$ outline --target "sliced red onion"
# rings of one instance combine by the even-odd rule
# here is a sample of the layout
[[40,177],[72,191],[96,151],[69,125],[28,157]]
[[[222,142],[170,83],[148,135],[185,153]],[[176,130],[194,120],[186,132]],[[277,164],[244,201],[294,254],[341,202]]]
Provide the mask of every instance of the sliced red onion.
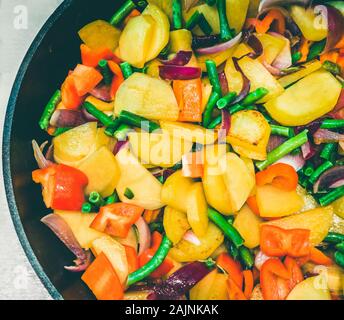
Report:
[[292,60],[291,49],[290,40],[283,36],[277,33],[271,32],[270,34],[274,36],[279,38],[283,38],[285,42],[285,45],[279,54],[275,59],[272,64],[272,66],[281,70],[283,70],[288,68],[292,66]]
[[194,35],[192,41],[192,48],[195,50],[200,48],[211,47],[217,44],[220,40],[220,36],[218,35],[212,35],[198,36]]
[[198,238],[194,233],[194,232],[190,230],[186,232],[183,238],[185,240],[197,246],[201,245],[201,241]]
[[187,64],[188,64],[192,57],[192,51],[180,51],[170,60],[160,60],[162,64],[166,65],[175,66],[184,66]]
[[224,71],[223,71],[218,74],[219,76],[219,80],[221,87],[222,95],[224,96],[228,94],[229,92],[229,88],[227,79],[226,75]]
[[113,153],[115,155],[117,155],[121,149],[126,147],[127,146],[129,142],[127,141],[117,141],[117,142],[114,148]]
[[340,96],[336,105],[333,110],[329,113],[330,116],[336,119],[344,119],[344,114],[342,111],[343,108],[344,110],[344,89],[342,89]]
[[46,142],[40,147],[36,141],[37,140],[32,140],[32,146],[34,154],[38,167],[41,169],[48,167],[53,164],[53,162],[49,160],[47,160],[45,156],[43,154],[43,150],[45,146],[48,142]]
[[45,157],[47,160],[52,162],[53,164],[54,160],[54,146],[52,143],[48,148],[46,152]]
[[60,110],[56,110],[53,114],[50,121],[50,125],[55,127],[60,128],[76,127],[86,123],[87,122],[83,114],[80,110],[72,110],[62,109]]
[[241,41],[242,37],[242,32],[239,33],[239,34],[232,39],[226,42],[215,45],[211,47],[201,48],[195,50],[195,52],[199,55],[207,55],[220,53],[229,49],[233,47]]
[[262,11],[267,11],[265,10],[270,9],[275,6],[284,6],[292,4],[297,4],[301,5],[306,6],[311,3],[311,0],[263,0],[260,2],[259,9],[259,13],[262,13]]
[[326,171],[319,177],[318,181],[314,184],[313,189],[313,193],[317,193],[321,191],[325,191],[334,186],[335,187],[343,185],[344,177],[344,166],[336,166]]
[[91,261],[91,256],[89,251],[85,252],[80,245],[74,235],[71,229],[68,225],[63,218],[56,214],[50,214],[41,219],[44,224],[50,228],[55,234],[66,246],[76,257],[78,259],[74,260],[76,265],[74,266],[65,267],[65,269],[74,272],[80,272],[85,270],[89,266]]
[[249,94],[251,87],[251,83],[250,81],[244,73],[240,66],[238,62],[241,58],[238,59],[238,58],[233,57],[232,59],[236,70],[241,73],[243,80],[243,86],[241,91],[236,98],[232,103],[232,105],[233,105],[240,102],[241,101]]
[[148,300],[174,300],[179,299],[183,296],[193,287],[209,273],[211,269],[206,267],[204,263],[196,261],[183,266],[171,275],[167,280],[163,281],[160,285],[156,285],[153,290],[155,291],[148,296]]
[[264,51],[263,46],[261,42],[254,34],[250,34],[247,39],[246,41],[249,46],[254,50],[254,52],[249,54],[248,56],[253,59],[255,59],[259,57],[263,54]]
[[136,227],[138,232],[139,244],[139,249],[138,256],[139,256],[146,250],[150,247],[151,243],[151,233],[149,228],[145,220],[141,217],[140,217],[138,221],[135,224]]
[[105,84],[100,84],[91,91],[90,90],[90,94],[96,98],[101,100],[105,102],[110,102],[112,101],[111,92],[110,94],[111,89],[110,86],[104,85]]
[[161,78],[165,80],[190,80],[198,78],[200,78],[202,74],[202,70],[201,69],[196,67],[174,66],[169,66],[165,65],[167,66],[159,66],[159,73]]
[[342,179],[338,181],[329,186],[330,189],[333,189],[338,188],[344,186],[344,179]]
[[295,133],[297,134],[305,130],[306,128],[309,131],[310,135],[314,135],[315,132],[321,127],[322,121],[321,119],[318,119],[306,125],[302,126],[298,126],[294,128]]
[[308,140],[304,145],[301,146],[302,155],[305,160],[308,160],[312,158],[316,154],[316,150],[313,146]]
[[339,133],[335,132],[325,129],[319,129],[314,133],[313,137],[316,144],[328,143],[332,143],[342,141],[344,141],[344,135]]
[[265,61],[263,61],[263,63],[264,67],[268,70],[271,75],[278,77],[285,75],[282,71],[282,70],[278,68],[271,65]]
[[287,139],[281,136],[275,135],[271,135],[269,139],[269,140],[267,148],[267,152],[270,152],[275,149],[280,145],[287,140]]
[[230,114],[228,110],[223,109],[221,110],[222,116],[222,121],[219,134],[219,141],[225,141],[228,134],[230,130],[231,124],[231,118]]
[[294,155],[288,154],[276,162],[277,163],[282,163],[287,164],[291,166],[297,171],[301,170],[304,166],[305,164],[305,160],[301,154]]

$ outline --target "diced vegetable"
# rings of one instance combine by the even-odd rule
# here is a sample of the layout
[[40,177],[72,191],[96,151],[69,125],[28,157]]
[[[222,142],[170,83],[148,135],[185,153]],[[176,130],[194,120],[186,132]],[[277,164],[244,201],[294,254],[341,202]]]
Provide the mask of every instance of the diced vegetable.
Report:
[[171,240],[174,245],[178,243],[183,237],[186,232],[186,231],[190,229],[190,226],[186,213],[173,209],[170,207],[166,207],[164,211],[164,215],[163,222],[167,237]]
[[[117,153],[116,157],[117,163],[120,169],[121,176],[116,189],[119,197],[123,202],[137,205],[145,209],[153,210],[161,208],[163,206],[161,198],[161,191],[162,187],[160,182],[145,168],[139,162],[132,154],[128,148],[123,148]],[[124,196],[124,193],[127,188],[131,189],[135,196],[132,200],[128,199]],[[145,187],[149,184],[149,188]]]
[[290,293],[287,298],[287,300],[331,300],[331,296],[326,284],[323,280],[322,275],[320,275],[315,277],[311,277],[303,281],[297,285],[295,287]]
[[334,76],[325,71],[317,71],[307,76],[291,87],[286,90],[282,95],[269,101],[265,106],[267,110],[274,119],[283,125],[290,126],[296,126],[305,125],[322,116],[329,112],[333,109],[337,102],[341,92],[341,86]]
[[226,5],[227,17],[230,27],[235,29],[237,35],[240,31],[241,31],[244,25],[246,18],[250,1],[248,0],[243,0],[239,1],[233,0],[226,0]]
[[193,182],[191,178],[184,177],[181,170],[179,170],[173,174],[167,179],[162,188],[161,195],[161,200],[164,204],[169,206],[175,209],[183,212],[187,212],[187,196],[189,193],[193,184]]
[[262,220],[255,214],[251,210],[248,206],[244,206],[238,213],[234,221],[233,225],[244,239],[245,240],[244,245],[249,248],[252,249],[258,246],[260,242],[260,227]]
[[179,262],[185,262],[199,260],[204,260],[208,258],[222,243],[224,239],[222,232],[213,224],[210,222],[206,233],[204,237],[199,237],[200,243],[199,245],[193,244],[186,240],[182,240],[176,245],[171,249],[170,254],[173,259]]
[[122,84],[116,94],[115,109],[115,113],[118,117],[122,110],[128,111],[151,120],[167,120],[176,121],[179,116],[179,108],[174,94],[172,89],[165,81],[151,77],[141,73],[135,73]]
[[191,48],[192,42],[192,34],[189,30],[183,29],[179,29],[181,30],[175,30],[171,32],[170,33],[170,47],[171,45],[170,51],[174,53],[176,53],[180,51],[192,51],[192,46]]
[[332,223],[333,215],[333,207],[326,207],[322,208],[318,208],[311,210],[307,211],[303,213],[280,219],[272,221],[265,223],[269,225],[277,226],[284,229],[307,229],[311,231],[310,240],[312,245],[318,245],[327,235]]
[[265,118],[261,113],[251,110],[253,111],[241,111],[234,114],[231,118],[231,126],[228,135],[226,139],[228,143],[230,143],[234,150],[241,155],[256,160],[265,160],[267,155],[266,150],[270,135],[271,129]]
[[229,278],[231,278],[239,288],[243,288],[243,281],[244,279],[240,262],[239,262],[235,260],[226,253],[224,253],[220,255],[216,261],[216,264],[228,274]]
[[88,102],[95,106],[97,109],[103,112],[112,112],[114,108],[114,102],[105,102],[92,96],[90,96],[86,98],[85,102]]
[[340,198],[331,204],[334,210],[334,213],[340,217],[344,219],[344,197],[342,197]]
[[99,71],[98,71],[94,68],[82,65],[83,64],[78,64],[76,68],[74,70],[69,77],[73,79],[76,92],[80,97],[85,95],[89,92],[93,90],[100,82],[103,78],[103,77]]
[[269,64],[272,64],[276,58],[280,53],[284,47],[285,45],[285,41],[283,38],[273,35],[266,33],[264,34],[257,34],[256,36],[259,40],[261,43],[263,47],[263,55],[258,58],[261,63],[265,62]]

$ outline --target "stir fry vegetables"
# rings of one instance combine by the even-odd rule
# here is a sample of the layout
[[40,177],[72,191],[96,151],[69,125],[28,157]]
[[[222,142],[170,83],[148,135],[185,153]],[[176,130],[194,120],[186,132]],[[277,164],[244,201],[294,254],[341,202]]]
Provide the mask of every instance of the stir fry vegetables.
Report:
[[76,255],[75,266],[65,267],[69,271],[82,272],[81,279],[99,300],[125,299],[260,300],[344,299],[344,265],[344,90],[344,21],[342,8],[337,2],[302,4],[307,2],[230,0],[197,1],[161,0],[134,1],[127,0],[118,5],[109,21],[99,20],[90,23],[79,30],[81,61],[66,76],[42,110],[38,126],[53,138],[46,152],[47,143],[32,142],[38,169],[32,172],[33,181],[41,186],[45,206],[53,211],[41,220]]

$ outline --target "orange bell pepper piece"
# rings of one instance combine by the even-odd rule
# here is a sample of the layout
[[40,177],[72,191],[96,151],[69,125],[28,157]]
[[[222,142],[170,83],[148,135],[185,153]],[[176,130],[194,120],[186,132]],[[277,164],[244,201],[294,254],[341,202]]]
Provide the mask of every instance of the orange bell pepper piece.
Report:
[[110,93],[111,98],[114,99],[117,91],[121,85],[124,81],[124,77],[121,69],[119,65],[116,63],[112,61],[108,61],[108,65],[111,71],[112,71],[114,75],[111,86]]
[[256,182],[257,186],[263,186],[267,184],[271,184],[277,187],[286,191],[292,191],[296,189],[298,185],[298,175],[293,167],[287,164],[281,163],[270,165],[267,169],[257,173],[256,176]]
[[[152,235],[152,246],[141,254],[139,257],[139,266],[142,267],[148,263],[153,257],[157,251],[160,245],[162,240],[162,236],[159,232],[155,231]],[[150,275],[151,278],[160,278],[165,275],[169,273],[168,272],[172,270],[174,266],[174,264],[169,258],[165,258],[164,262],[152,273]]]
[[86,66],[79,63],[72,73],[71,76],[73,78],[76,91],[79,96],[83,96],[85,95],[92,90],[102,81],[103,77],[100,72],[95,69],[96,68]]
[[225,271],[226,271],[230,279],[232,279],[237,286],[240,290],[243,286],[243,282],[244,278],[241,266],[239,262],[235,260],[226,253],[221,253],[223,254],[220,254],[216,261],[216,264]]
[[137,253],[135,249],[133,247],[124,245],[125,250],[127,258],[128,264],[128,269],[129,273],[132,273],[136,271],[139,267],[139,265]]
[[79,108],[82,103],[84,99],[84,97],[80,97],[77,92],[73,78],[70,74],[66,79],[62,85],[61,90],[61,94],[62,104],[68,109],[74,110]]
[[247,204],[252,211],[254,213],[258,216],[260,216],[259,208],[257,202],[256,196],[252,196],[247,199]]
[[42,184],[43,189],[42,193],[44,201],[47,207],[56,210],[80,211],[85,200],[84,193],[84,189],[88,183],[88,177],[82,172],[75,168],[61,164],[55,164],[43,169],[39,169],[32,172],[32,178],[34,182]]
[[182,172],[184,177],[197,178],[202,178],[204,173],[204,166],[203,161],[202,152],[193,152],[187,154],[183,156],[182,161]]
[[173,89],[180,109],[180,113],[178,121],[187,122],[202,122],[202,84],[201,79],[194,79],[192,80],[177,80],[173,81]]
[[301,57],[299,61],[297,62],[306,62],[309,54],[310,48],[310,44],[312,43],[308,40],[304,38],[302,38],[301,43],[300,49]]
[[281,11],[276,9],[271,9],[268,13],[264,18],[263,20],[257,23],[256,24],[256,31],[259,33],[267,33],[269,30],[273,22],[276,21],[277,23],[277,32],[283,35],[285,33],[286,27],[285,18]]
[[327,256],[321,251],[318,249],[314,247],[312,247],[310,251],[309,260],[314,263],[320,265],[326,265],[324,266],[332,265],[333,263],[332,259]]
[[101,209],[98,214],[91,224],[90,227],[98,231],[103,232],[115,237],[126,238],[132,225],[135,224],[142,214],[144,210],[143,208],[130,204],[122,203],[116,203],[99,208]]
[[250,299],[253,291],[254,285],[254,281],[253,274],[251,270],[245,270],[244,272],[243,270],[244,282],[244,294],[247,299]]
[[126,18],[125,18],[124,22],[125,26],[129,21],[131,18],[136,17],[142,14],[141,13],[139,10],[135,9],[134,8]]
[[143,217],[147,224],[149,224],[153,222],[155,222],[159,215],[161,211],[160,209],[154,210],[147,210],[147,208],[144,212]]
[[107,60],[111,60],[115,58],[115,56],[113,52],[108,48],[104,47],[105,48],[93,49],[90,48],[84,44],[83,43],[80,47],[81,53],[82,64],[86,66],[93,67],[97,67],[100,60],[104,59]]
[[339,52],[335,50],[334,50],[327,52],[321,55],[320,58],[320,62],[323,63],[326,61],[329,61],[333,63],[337,63],[337,61],[339,57]]
[[87,269],[81,278],[87,285],[92,291],[98,300],[122,300],[124,295],[124,291],[117,275],[110,262],[102,251],[96,258],[93,262]]

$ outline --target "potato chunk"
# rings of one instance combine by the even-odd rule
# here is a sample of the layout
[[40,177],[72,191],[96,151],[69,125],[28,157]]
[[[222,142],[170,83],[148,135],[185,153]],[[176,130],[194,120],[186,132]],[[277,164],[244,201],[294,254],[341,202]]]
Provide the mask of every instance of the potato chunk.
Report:
[[166,207],[164,211],[163,225],[166,232],[167,237],[174,243],[172,244],[177,244],[183,237],[186,232],[186,231],[190,229],[190,226],[187,218],[186,213],[176,210],[170,207]]

